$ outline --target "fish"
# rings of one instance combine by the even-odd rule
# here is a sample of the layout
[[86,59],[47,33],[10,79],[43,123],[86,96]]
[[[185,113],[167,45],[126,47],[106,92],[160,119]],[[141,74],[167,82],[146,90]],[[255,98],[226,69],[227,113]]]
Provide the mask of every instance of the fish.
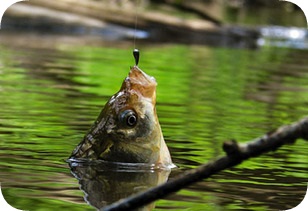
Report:
[[127,77],[125,78],[119,91],[111,97],[105,105],[101,112],[89,131],[77,147],[73,151],[70,158],[75,159],[103,160],[108,162],[131,163],[144,163],[161,167],[173,166],[169,150],[164,139],[159,121],[157,116],[156,105],[156,89],[157,83],[154,77],[148,75],[136,65],[131,68]]

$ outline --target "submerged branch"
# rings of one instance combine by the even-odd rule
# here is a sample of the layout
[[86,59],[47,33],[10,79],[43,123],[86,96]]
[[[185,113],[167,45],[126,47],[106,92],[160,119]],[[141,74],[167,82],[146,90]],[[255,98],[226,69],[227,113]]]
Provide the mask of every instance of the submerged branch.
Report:
[[266,152],[273,151],[286,144],[293,144],[296,140],[300,138],[308,140],[308,117],[290,125],[282,126],[276,130],[256,139],[244,144],[239,144],[234,140],[225,142],[223,145],[223,149],[227,155],[216,159],[205,164],[195,169],[189,170],[184,173],[180,176],[156,187],[119,201],[109,206],[103,208],[104,211],[125,210],[131,210],[150,203],[156,200],[166,197],[166,196],[203,179],[207,178],[216,173],[239,164],[243,161],[253,157],[259,156]]

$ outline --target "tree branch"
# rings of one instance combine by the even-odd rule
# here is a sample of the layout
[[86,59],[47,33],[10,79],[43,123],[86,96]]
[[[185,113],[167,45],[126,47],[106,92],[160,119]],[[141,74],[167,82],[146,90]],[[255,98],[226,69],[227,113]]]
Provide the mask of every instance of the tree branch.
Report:
[[186,171],[182,175],[163,184],[127,198],[119,201],[109,206],[104,207],[102,211],[129,210],[134,209],[150,203],[154,201],[165,197],[170,194],[175,192],[189,185],[209,177],[218,172],[234,166],[240,164],[241,162],[250,158],[259,156],[266,152],[273,151],[286,144],[291,144],[295,143],[296,139],[302,138],[303,139],[308,140],[308,117],[290,125],[283,126],[274,131],[267,134],[261,137],[244,144],[239,144],[234,140],[225,142],[223,145],[223,149],[227,155],[216,159],[198,167],[198,168]]

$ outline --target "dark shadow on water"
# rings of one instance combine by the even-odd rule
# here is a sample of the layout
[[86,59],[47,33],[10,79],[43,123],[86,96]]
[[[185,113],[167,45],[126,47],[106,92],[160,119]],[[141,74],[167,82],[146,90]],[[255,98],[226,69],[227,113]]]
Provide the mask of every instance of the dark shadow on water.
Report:
[[214,30],[186,30],[181,27],[167,26],[163,24],[157,24],[153,23],[139,30],[135,31],[133,27],[124,27],[119,25],[109,24],[103,27],[89,27],[79,24],[67,24],[46,18],[44,19],[29,19],[25,22],[24,18],[13,17],[6,15],[3,20],[2,29],[11,33],[30,32],[35,32],[42,35],[63,35],[80,36],[84,35],[97,37],[100,39],[109,41],[132,40],[136,39],[140,42],[153,43],[168,43],[189,44],[193,44],[213,46],[237,48],[248,48],[253,49],[257,48],[257,40],[260,34],[258,30],[252,28],[233,26],[226,26],[220,27]]
[[[170,173],[170,169],[156,169],[153,166],[145,164],[121,163],[116,163],[101,161],[68,160],[72,175],[79,180],[80,188],[84,193],[84,197],[85,201],[95,208],[100,209],[107,205],[127,197],[163,183],[166,182]],[[137,210],[152,210],[156,205],[152,203]]]

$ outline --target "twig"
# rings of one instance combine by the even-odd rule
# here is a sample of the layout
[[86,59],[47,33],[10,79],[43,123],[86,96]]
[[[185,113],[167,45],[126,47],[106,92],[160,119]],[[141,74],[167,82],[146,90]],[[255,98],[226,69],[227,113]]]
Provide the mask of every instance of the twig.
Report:
[[269,151],[273,151],[286,144],[293,144],[296,140],[300,138],[308,140],[308,117],[307,117],[291,125],[283,126],[274,131],[254,140],[251,141],[245,144],[239,144],[234,140],[225,142],[223,145],[223,149],[227,155],[216,159],[205,164],[195,169],[189,170],[184,173],[180,176],[161,185],[119,201],[109,206],[102,208],[103,211],[130,210],[140,207],[162,198],[200,180],[207,178],[220,171],[234,166],[249,158],[258,156]]

